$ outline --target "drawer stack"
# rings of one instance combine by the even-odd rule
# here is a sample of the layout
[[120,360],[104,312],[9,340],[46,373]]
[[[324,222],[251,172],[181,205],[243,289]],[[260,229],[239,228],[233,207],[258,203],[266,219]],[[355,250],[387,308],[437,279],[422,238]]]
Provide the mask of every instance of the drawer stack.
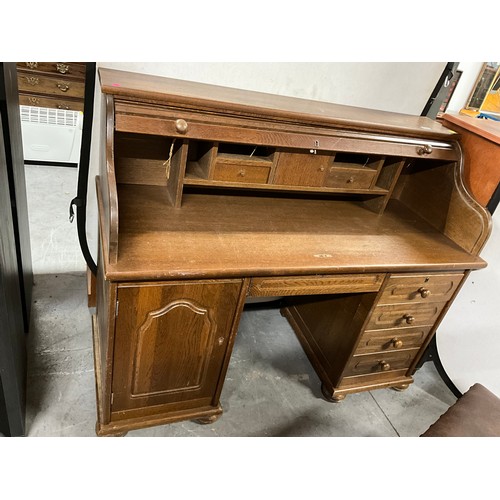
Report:
[[385,383],[405,377],[410,367],[439,319],[442,312],[463,278],[463,273],[449,273],[451,274],[409,275],[391,275],[378,301],[366,323],[362,334],[352,357],[346,366],[340,388],[362,384]]
[[66,62],[17,62],[18,78],[19,100],[21,105],[42,107],[78,111],[83,111],[86,63]]

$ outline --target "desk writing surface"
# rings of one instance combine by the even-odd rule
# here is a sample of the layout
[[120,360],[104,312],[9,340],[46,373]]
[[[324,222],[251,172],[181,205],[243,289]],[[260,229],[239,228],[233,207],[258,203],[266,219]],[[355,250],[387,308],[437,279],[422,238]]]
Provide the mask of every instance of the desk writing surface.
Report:
[[398,270],[471,269],[484,267],[485,263],[481,259],[466,252],[395,200],[391,201],[383,216],[373,213],[353,202],[336,200],[276,198],[261,196],[224,196],[213,194],[184,194],[182,209],[175,209],[168,205],[162,187],[118,185],[120,208],[120,234],[118,263],[106,265],[109,279],[143,279],[202,278],[330,273]]

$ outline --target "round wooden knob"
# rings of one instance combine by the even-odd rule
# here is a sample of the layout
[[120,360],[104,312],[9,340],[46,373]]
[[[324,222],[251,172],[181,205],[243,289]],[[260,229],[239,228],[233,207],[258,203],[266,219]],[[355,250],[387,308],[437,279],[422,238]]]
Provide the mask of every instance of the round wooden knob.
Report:
[[177,132],[181,134],[185,134],[186,133],[188,129],[188,125],[186,121],[183,119],[177,119],[175,123],[175,125]]
[[392,344],[394,348],[398,348],[398,349],[402,347],[403,345],[403,341],[397,338],[393,338],[391,341]]
[[405,314],[403,317],[408,325],[414,323],[415,319],[412,315],[408,314]]
[[380,361],[380,363],[379,364],[382,371],[389,371],[391,368],[389,363],[385,361]]
[[421,287],[418,291],[422,298],[426,298],[431,294],[430,290],[425,288]]

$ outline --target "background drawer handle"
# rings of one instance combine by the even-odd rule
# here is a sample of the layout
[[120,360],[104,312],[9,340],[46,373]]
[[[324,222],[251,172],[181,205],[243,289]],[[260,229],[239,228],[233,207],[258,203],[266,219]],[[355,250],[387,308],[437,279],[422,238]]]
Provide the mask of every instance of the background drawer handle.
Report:
[[57,87],[63,92],[67,92],[69,89],[70,88],[69,85],[65,84],[59,84],[61,83],[57,84]]
[[398,349],[402,347],[403,345],[403,341],[397,338],[393,338],[391,341],[393,347]]
[[413,324],[415,320],[415,319],[412,315],[408,314],[405,314],[403,317],[407,324]]
[[36,69],[38,67],[38,63],[36,62],[25,62],[26,66],[30,69]]
[[26,77],[27,83],[33,86],[40,84],[39,83],[39,78],[35,77]]
[[420,294],[422,298],[426,298],[431,294],[430,290],[423,287],[422,287],[418,289],[418,293]]
[[69,70],[69,65],[67,65],[63,63],[57,63],[56,66],[57,71],[62,74],[66,74]]
[[65,105],[58,104],[57,107],[57,109],[68,110],[70,109],[69,106]]
[[40,99],[35,97],[29,97],[28,100],[31,105],[39,105],[40,103]]
[[379,365],[381,370],[384,371],[389,371],[391,368],[390,364],[384,360],[382,361],[380,361]]

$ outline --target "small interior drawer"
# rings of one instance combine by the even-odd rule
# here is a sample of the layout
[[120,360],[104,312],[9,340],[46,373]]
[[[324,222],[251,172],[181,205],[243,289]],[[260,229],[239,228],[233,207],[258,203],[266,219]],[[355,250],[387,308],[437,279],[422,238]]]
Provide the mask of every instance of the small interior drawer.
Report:
[[409,302],[440,302],[450,300],[453,294],[462,280],[464,275],[463,273],[448,273],[450,274],[428,275],[423,274],[415,275],[392,275],[389,279],[387,283],[380,299],[379,304],[391,304]]
[[418,353],[420,349],[408,349],[399,351],[383,353],[353,356],[346,368],[343,375],[346,376],[352,376],[376,373],[382,373],[408,368],[415,357]]
[[437,320],[446,303],[405,303],[407,304],[387,305],[379,305],[374,309],[365,330],[373,330],[393,328],[405,328],[413,326],[432,326]]
[[325,179],[325,187],[336,188],[361,189],[368,189],[371,187],[377,172],[371,169],[365,168],[339,167],[333,166],[328,169]]
[[253,183],[267,183],[271,169],[272,162],[258,160],[254,161],[250,159],[222,158],[218,157],[216,160],[213,173],[213,180],[230,182]]
[[356,355],[390,351],[395,351],[403,349],[420,348],[426,339],[431,327],[421,327],[398,329],[390,329],[369,331],[365,331],[359,342],[355,353]]

